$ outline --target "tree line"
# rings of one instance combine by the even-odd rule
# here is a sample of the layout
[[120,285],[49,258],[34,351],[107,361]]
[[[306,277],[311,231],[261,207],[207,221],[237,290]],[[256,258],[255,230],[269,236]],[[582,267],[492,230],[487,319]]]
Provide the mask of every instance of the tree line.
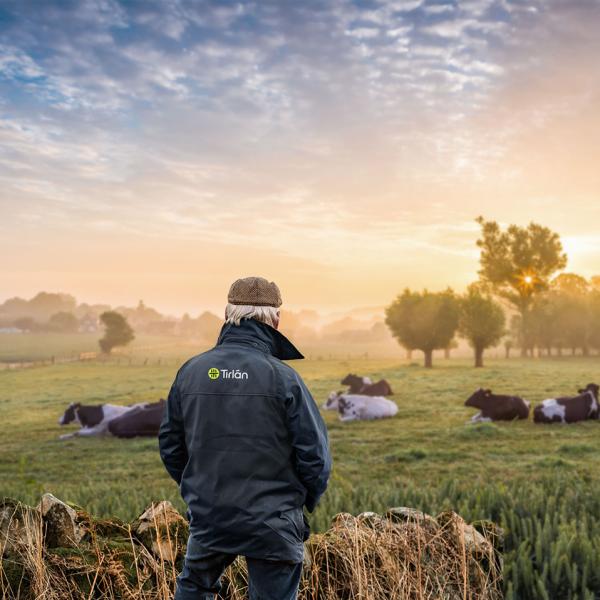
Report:
[[477,220],[481,227],[481,234],[476,243],[480,250],[479,280],[471,284],[463,295],[457,295],[450,289],[436,293],[426,291],[418,292],[407,289],[386,308],[386,323],[394,337],[407,351],[419,350],[423,352],[426,367],[432,367],[434,350],[450,348],[456,335],[465,338],[474,350],[475,366],[482,367],[484,350],[499,344],[503,338],[508,357],[511,347],[520,347],[522,356],[533,355],[535,349],[551,355],[554,348],[559,354],[567,347],[574,353],[578,348],[586,355],[591,348],[600,349],[600,276],[592,277],[589,281],[579,275],[559,272],[566,268],[567,258],[558,234],[536,223],[531,223],[526,227],[511,225],[504,230],[494,221],[486,221],[481,216]]
[[531,310],[524,315],[514,314],[510,324],[510,334],[507,340],[507,350],[513,344],[520,348],[522,356],[533,355],[537,349],[538,354],[561,355],[566,351],[574,354],[579,351],[584,355],[588,355],[592,349],[600,351],[600,276],[595,276],[588,280],[576,274],[567,273],[558,275],[551,284],[550,288],[537,296],[531,306]]

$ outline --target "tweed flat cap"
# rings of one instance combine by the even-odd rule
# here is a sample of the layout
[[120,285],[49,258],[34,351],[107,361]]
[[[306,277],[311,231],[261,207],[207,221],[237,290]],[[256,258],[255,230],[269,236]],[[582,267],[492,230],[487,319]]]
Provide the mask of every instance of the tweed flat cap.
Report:
[[228,295],[228,302],[235,305],[266,306],[279,307],[282,303],[281,293],[277,285],[261,277],[247,277],[236,280],[231,286]]

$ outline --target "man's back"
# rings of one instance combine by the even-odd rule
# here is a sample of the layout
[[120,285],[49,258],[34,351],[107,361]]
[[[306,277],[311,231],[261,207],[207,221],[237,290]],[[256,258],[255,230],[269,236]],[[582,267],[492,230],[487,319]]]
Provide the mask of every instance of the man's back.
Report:
[[238,554],[258,559],[302,561],[304,532],[303,504],[311,511],[326,487],[330,466],[326,430],[315,403],[298,375],[279,359],[303,358],[288,340],[271,327],[248,318],[238,326],[226,324],[215,348],[188,361],[180,370],[172,387],[160,435],[161,455],[169,472],[181,485],[181,494],[189,508],[191,533],[207,551]]

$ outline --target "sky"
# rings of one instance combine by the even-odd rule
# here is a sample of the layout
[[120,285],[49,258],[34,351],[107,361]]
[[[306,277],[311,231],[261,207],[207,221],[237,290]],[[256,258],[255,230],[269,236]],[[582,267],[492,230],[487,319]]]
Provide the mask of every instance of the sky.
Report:
[[600,35],[600,0],[511,1],[507,0],[362,0],[222,2],[81,0],[77,2],[0,0],[0,300],[17,295],[29,298],[39,290],[71,292],[81,301],[134,305],[139,300],[173,314],[221,308],[230,283],[239,276],[261,275],[279,283],[286,306],[327,310],[388,304],[404,287],[461,290],[478,276],[477,216],[522,225],[535,220],[559,232],[569,256],[568,270],[587,276],[600,273]]

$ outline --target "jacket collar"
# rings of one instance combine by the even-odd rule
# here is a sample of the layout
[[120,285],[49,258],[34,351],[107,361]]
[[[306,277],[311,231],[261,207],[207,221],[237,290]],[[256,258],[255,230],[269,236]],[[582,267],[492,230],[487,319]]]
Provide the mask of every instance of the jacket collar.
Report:
[[254,346],[260,349],[264,352],[268,353],[281,360],[303,359],[304,357],[292,343],[282,334],[271,326],[253,319],[242,319],[239,326],[229,323],[225,323],[222,328],[216,345],[231,343],[239,343]]

